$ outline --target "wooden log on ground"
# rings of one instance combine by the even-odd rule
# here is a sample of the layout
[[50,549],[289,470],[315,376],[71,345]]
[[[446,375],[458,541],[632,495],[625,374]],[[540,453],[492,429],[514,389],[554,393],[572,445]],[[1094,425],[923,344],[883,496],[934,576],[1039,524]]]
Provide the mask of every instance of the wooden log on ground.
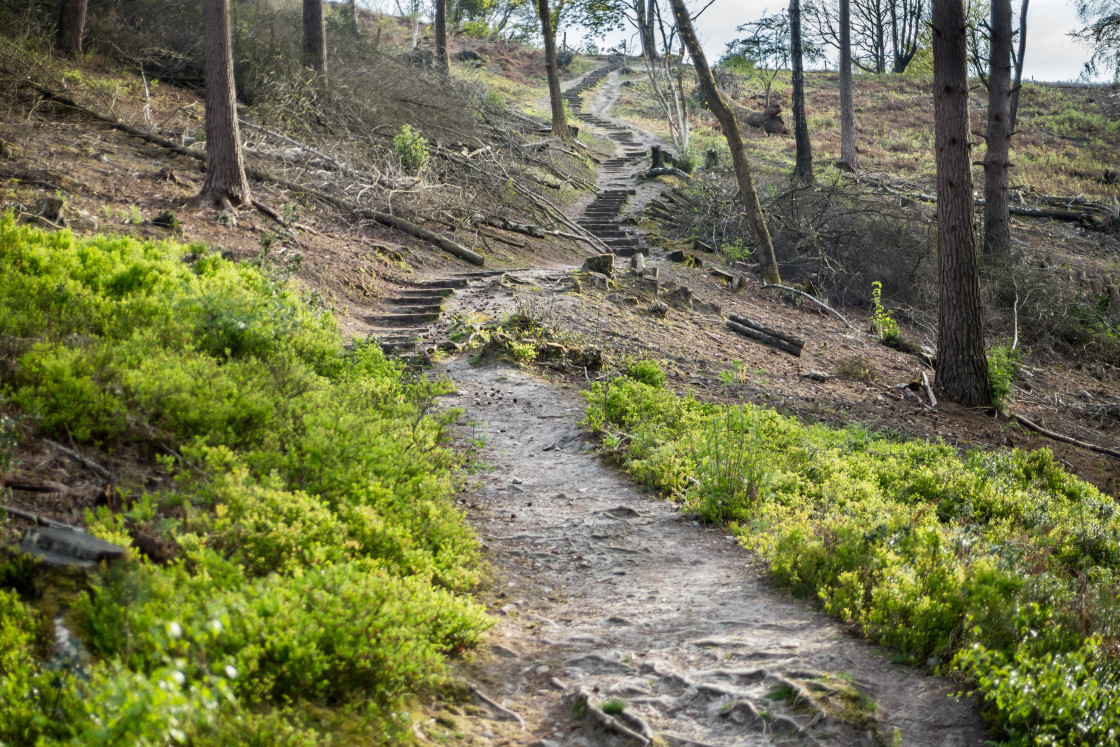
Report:
[[726,324],[728,328],[743,336],[764,344],[784,351],[796,357],[800,357],[802,348],[792,344],[785,340],[762,332],[753,328],[728,320]]
[[766,327],[747,318],[736,314],[729,314],[728,318],[737,323],[742,325],[747,326],[769,335],[785,341],[796,347],[801,348],[804,346],[804,341],[800,339],[782,332]]

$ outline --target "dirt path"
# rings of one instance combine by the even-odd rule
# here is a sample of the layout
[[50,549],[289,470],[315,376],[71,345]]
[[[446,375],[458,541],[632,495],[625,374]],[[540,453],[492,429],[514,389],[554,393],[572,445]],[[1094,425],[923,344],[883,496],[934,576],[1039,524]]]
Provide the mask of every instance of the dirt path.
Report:
[[[766,571],[724,531],[705,527],[634,487],[624,475],[601,462],[580,425],[584,401],[571,388],[542,381],[506,363],[473,367],[461,356],[440,367],[459,389],[447,404],[463,409],[461,436],[485,441],[480,455],[486,464],[468,496],[469,517],[486,547],[496,575],[491,609],[500,619],[464,675],[477,685],[481,709],[464,729],[466,743],[512,745],[613,745],[654,743],[672,745],[982,745],[983,728],[973,702],[952,700],[952,685],[891,661],[890,655],[861,640],[805,602],[790,599],[769,587]],[[505,304],[490,290],[464,295],[456,304],[491,309]],[[612,88],[607,84],[595,98],[595,111],[605,111]],[[547,282],[546,273],[529,272],[524,280]]]

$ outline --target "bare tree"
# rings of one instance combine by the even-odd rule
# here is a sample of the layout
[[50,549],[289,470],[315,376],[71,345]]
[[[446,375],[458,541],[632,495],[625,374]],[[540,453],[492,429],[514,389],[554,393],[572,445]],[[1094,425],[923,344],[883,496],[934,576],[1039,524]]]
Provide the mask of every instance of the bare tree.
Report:
[[435,0],[435,39],[436,43],[435,54],[435,67],[446,74],[450,74],[450,64],[447,37],[447,0]]
[[728,144],[740,189],[740,195],[746,210],[748,222],[759,259],[762,278],[769,283],[781,283],[780,275],[771,239],[756,191],[751,167],[734,112],[722,98],[701,46],[694,32],[689,14],[682,0],[671,0],[675,21],[683,42],[689,51],[697,74],[699,85],[709,108],[718,119]]
[[962,0],[933,0],[933,19],[934,95],[939,275],[939,318],[936,381],[942,391],[965,406],[988,407],[992,403],[984,345],[980,295],[979,262],[973,225],[973,205],[969,129],[967,61],[965,12]]
[[203,41],[205,86],[206,178],[201,197],[204,204],[212,204],[222,208],[244,204],[251,200],[251,193],[245,171],[237,115],[230,22],[230,0],[203,0]]
[[325,25],[322,0],[303,0],[303,48],[304,64],[321,73],[327,72],[327,55]]
[[799,183],[810,185],[813,181],[812,156],[809,138],[805,108],[804,81],[801,24],[801,7],[800,0],[790,0],[789,7],[792,79],[792,104],[796,149],[794,176]]
[[83,51],[82,42],[87,11],[88,0],[61,0],[59,8],[59,17],[56,41],[57,48],[64,53],[74,56],[80,55]]
[[840,167],[855,171],[858,167],[852,85],[852,70],[850,32],[850,0],[840,0],[839,13],[840,55],[839,59],[840,73],[840,112],[841,134],[841,154]]
[[[853,65],[866,72],[879,74],[889,72],[904,73],[918,50],[920,34],[927,17],[929,7],[926,0],[851,0],[849,18],[850,45]],[[842,45],[840,40],[841,28],[838,8],[828,1],[806,6],[806,16],[814,37],[820,44],[827,44],[839,50]]]
[[984,229],[983,249],[989,254],[1006,255],[1010,252],[1009,224],[1008,177],[1011,132],[1010,117],[1010,97],[1012,54],[1011,0],[991,0],[988,91],[989,97],[986,141],[987,145],[984,161],[985,184]]
[[546,69],[552,114],[552,136],[567,140],[571,138],[570,132],[567,125],[566,113],[564,109],[560,85],[554,34],[548,0],[537,0],[537,8],[545,47]]

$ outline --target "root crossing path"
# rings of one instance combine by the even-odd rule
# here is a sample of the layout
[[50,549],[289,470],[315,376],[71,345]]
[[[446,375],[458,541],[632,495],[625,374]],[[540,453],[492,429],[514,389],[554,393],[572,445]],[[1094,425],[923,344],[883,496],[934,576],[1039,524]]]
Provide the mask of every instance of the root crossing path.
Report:
[[[702,526],[670,504],[640,491],[619,471],[602,463],[580,425],[584,402],[573,389],[543,381],[509,364],[471,366],[462,355],[440,366],[458,388],[448,405],[463,408],[462,435],[483,441],[481,459],[487,464],[467,497],[468,514],[487,550],[496,578],[490,606],[499,619],[474,661],[463,667],[477,706],[462,727],[465,743],[484,745],[904,745],[967,746],[983,744],[983,730],[974,701],[950,698],[957,686],[891,661],[890,654],[870,645],[805,602],[791,599],[769,586],[765,569],[724,530]],[[636,156],[634,141],[651,142],[649,133],[620,133],[621,123],[600,118],[618,87],[616,71],[580,86],[580,92],[606,78],[584,123],[607,130],[618,145],[618,159],[601,176],[603,191],[624,189],[617,172]],[[484,289],[463,297],[464,308],[490,302]],[[526,272],[535,282],[546,280],[538,270]]]

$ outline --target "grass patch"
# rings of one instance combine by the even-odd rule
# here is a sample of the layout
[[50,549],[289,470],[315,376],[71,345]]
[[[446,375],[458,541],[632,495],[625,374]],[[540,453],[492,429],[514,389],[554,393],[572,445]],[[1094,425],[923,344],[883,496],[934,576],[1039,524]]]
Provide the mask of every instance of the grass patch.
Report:
[[[603,436],[607,448],[631,475],[694,512],[727,523],[743,544],[768,560],[773,577],[799,595],[819,602],[832,616],[859,624],[868,636],[942,672],[962,671],[984,698],[986,713],[1003,737],[1015,744],[1100,744],[1120,727],[1120,673],[1114,652],[1120,629],[1120,519],[1113,499],[1063,470],[1049,450],[960,453],[941,442],[901,441],[854,427],[839,430],[807,425],[760,407],[707,404],[625,376],[590,389],[587,423]],[[712,511],[713,486],[718,486],[718,512]]]
[[[408,379],[371,344],[344,350],[333,318],[310,299],[258,267],[230,262],[203,248],[111,237],[84,239],[17,226],[10,215],[0,220],[0,340],[18,340],[23,354],[2,360],[3,395],[41,435],[149,454],[175,477],[162,491],[124,496],[126,515],[103,508],[86,516],[91,533],[128,546],[131,527],[141,525],[174,538],[178,557],[161,567],[132,550],[127,562],[105,570],[73,595],[68,619],[90,657],[48,664],[34,652],[46,649],[47,623],[30,598],[0,588],[0,740],[13,744],[312,744],[343,732],[356,742],[387,743],[405,733],[408,700],[439,683],[446,657],[471,646],[488,623],[480,607],[465,594],[481,580],[478,544],[451,500],[459,458],[444,446],[444,429],[455,414],[429,415],[441,385]],[[36,572],[17,558],[0,559],[0,580],[22,590],[21,577]]]

